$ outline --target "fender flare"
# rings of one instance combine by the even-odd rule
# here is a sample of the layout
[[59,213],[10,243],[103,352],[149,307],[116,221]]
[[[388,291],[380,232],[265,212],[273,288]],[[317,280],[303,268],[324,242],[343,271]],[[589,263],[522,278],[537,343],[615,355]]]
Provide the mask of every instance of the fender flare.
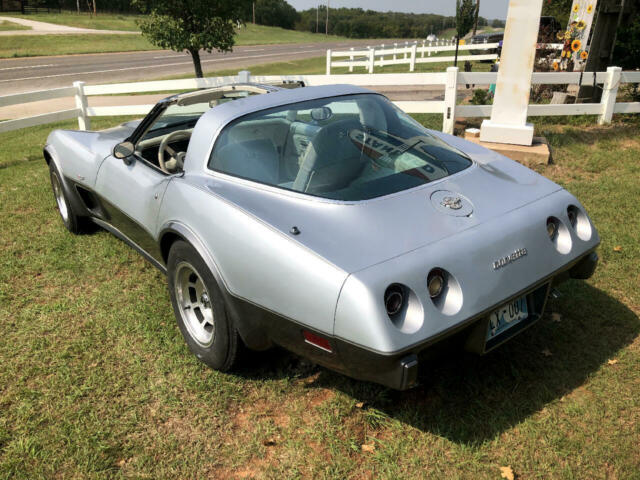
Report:
[[43,156],[48,166],[52,162],[59,175],[65,195],[70,202],[73,210],[76,215],[83,217],[91,217],[91,215],[74,186],[70,184],[63,172],[60,162],[54,148],[51,144],[46,144],[43,150]]
[[[240,336],[247,347],[254,350],[265,350],[271,347],[272,343],[268,337],[267,333],[261,324],[260,318],[250,314],[246,307],[247,301],[239,298],[231,293],[222,275],[214,257],[206,247],[204,243],[193,230],[186,225],[178,221],[168,221],[161,228],[158,235],[158,243],[166,266],[170,247],[173,241],[180,240],[187,242],[195,249],[212,273],[222,293],[227,313],[232,319]],[[168,245],[164,239],[168,236],[175,237]]]

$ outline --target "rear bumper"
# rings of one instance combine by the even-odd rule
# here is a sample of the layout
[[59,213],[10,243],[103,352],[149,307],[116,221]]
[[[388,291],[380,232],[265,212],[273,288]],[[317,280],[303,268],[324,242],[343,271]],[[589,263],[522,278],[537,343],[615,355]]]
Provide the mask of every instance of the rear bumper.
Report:
[[[318,358],[315,351],[311,357],[319,363],[330,367],[356,379],[375,382],[397,390],[406,390],[416,385],[420,369],[444,346],[452,346],[480,354],[484,354],[506,342],[535,323],[542,317],[551,287],[569,278],[582,279],[589,278],[595,270],[599,258],[595,251],[591,251],[561,269],[550,276],[532,285],[527,289],[501,301],[497,304],[442,333],[404,350],[388,354],[372,351],[337,338],[329,338],[334,351],[332,355],[324,352],[325,358]],[[489,325],[489,314],[498,307],[525,294],[529,309],[529,317],[491,340],[486,341],[486,335]],[[329,364],[322,361],[334,356]]]

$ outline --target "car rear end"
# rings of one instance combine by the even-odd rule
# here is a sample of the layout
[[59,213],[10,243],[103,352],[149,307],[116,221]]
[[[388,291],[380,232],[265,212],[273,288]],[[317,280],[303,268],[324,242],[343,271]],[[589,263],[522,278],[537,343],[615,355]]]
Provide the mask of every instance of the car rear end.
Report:
[[409,388],[416,380],[418,371],[425,367],[421,359],[435,345],[453,337],[468,350],[481,354],[489,352],[539,320],[543,313],[552,285],[568,278],[584,279],[592,275],[597,261],[596,248],[599,243],[598,235],[582,207],[573,196],[563,189],[550,195],[433,243],[351,274],[344,284],[336,309],[335,336],[343,342],[339,349],[353,376],[378,382],[399,389]]

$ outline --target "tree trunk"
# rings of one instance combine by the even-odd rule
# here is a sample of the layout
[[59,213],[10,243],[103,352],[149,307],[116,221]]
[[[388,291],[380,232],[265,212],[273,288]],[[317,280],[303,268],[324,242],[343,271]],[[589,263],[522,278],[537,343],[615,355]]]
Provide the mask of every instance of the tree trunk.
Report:
[[480,0],[477,0],[476,3],[475,17],[474,22],[473,35],[475,36],[477,32],[478,23],[480,4]]
[[96,6],[96,0],[93,0],[93,13],[95,17],[97,15]]
[[77,12],[78,16],[80,13],[80,0],[76,0]]
[[460,40],[458,36],[456,34],[455,40],[456,38],[456,45],[454,62],[454,66],[456,66],[457,68],[458,54],[459,42]]
[[203,73],[200,59],[199,50],[189,50],[190,55],[191,54],[194,65],[195,73],[197,78],[203,78]]

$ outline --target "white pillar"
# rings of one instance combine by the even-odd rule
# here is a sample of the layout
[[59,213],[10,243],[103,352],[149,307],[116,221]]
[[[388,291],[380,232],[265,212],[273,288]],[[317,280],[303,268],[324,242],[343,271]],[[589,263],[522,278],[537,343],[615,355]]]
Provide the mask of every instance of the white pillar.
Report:
[[620,82],[622,69],[619,67],[608,67],[607,72],[607,76],[603,88],[601,99],[601,103],[602,109],[598,119],[598,124],[601,125],[611,123],[615,105],[618,89]]
[[458,67],[448,67],[446,73],[446,78],[444,102],[443,123],[443,133],[454,134],[455,114],[457,99],[457,87]]
[[[349,72],[353,72],[354,67],[353,66],[352,64],[354,60],[354,56],[353,54],[349,57],[351,65],[349,67]],[[351,46],[350,51],[354,51],[354,47],[352,47]]]
[[500,64],[497,77],[496,90],[490,120],[483,120],[480,137],[481,141],[522,145],[532,145],[534,126],[526,123],[532,75],[543,0],[510,0],[509,5]]
[[368,73],[373,73],[374,69],[375,55],[375,51],[374,49],[370,49],[369,52],[369,64]]
[[326,53],[326,75],[330,75],[331,73],[331,49],[328,49]]
[[87,98],[84,91],[85,82],[81,81],[77,81],[72,84],[76,88],[75,101],[76,107],[78,110],[78,122],[79,130],[88,130],[91,128],[90,119],[87,112],[88,106]]

